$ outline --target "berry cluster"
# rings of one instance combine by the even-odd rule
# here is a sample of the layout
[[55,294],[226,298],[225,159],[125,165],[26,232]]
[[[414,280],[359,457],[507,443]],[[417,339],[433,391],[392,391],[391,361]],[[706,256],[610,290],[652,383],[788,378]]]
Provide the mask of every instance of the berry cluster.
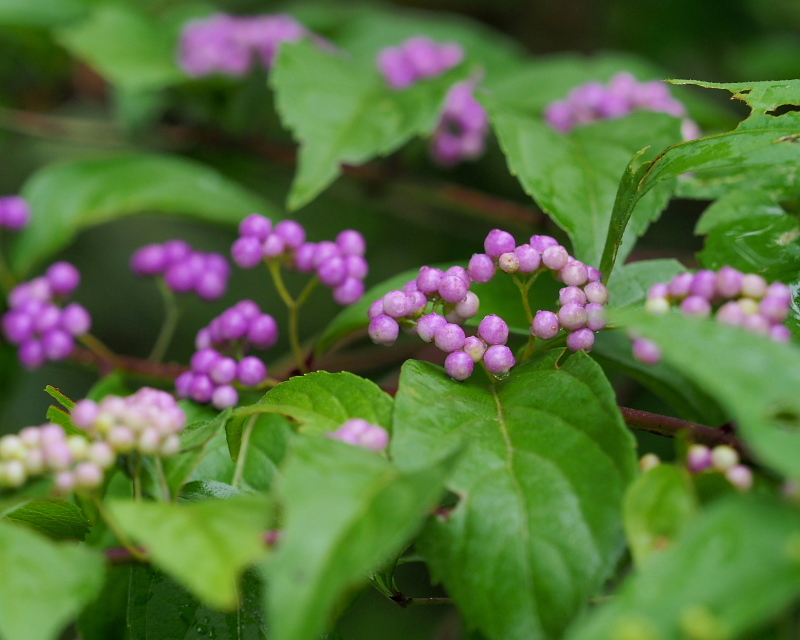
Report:
[[297,41],[310,34],[305,27],[289,15],[282,14],[246,17],[238,17],[225,14],[216,14],[206,18],[189,22],[183,27],[180,43],[179,63],[186,73],[195,78],[219,72],[234,76],[242,76],[248,72],[256,54],[265,66],[269,70],[282,43]]
[[445,363],[447,374],[457,380],[464,380],[472,374],[475,363],[482,361],[489,372],[497,376],[504,376],[515,364],[514,355],[506,344],[510,330],[505,321],[497,315],[488,315],[479,324],[477,336],[468,336],[460,325],[479,313],[479,298],[470,288],[472,283],[487,283],[493,279],[497,271],[534,277],[548,269],[567,286],[560,291],[560,312],[538,311],[532,323],[530,335],[543,339],[555,338],[563,328],[568,331],[567,346],[574,351],[589,350],[594,342],[594,332],[605,328],[604,306],[608,299],[608,291],[600,282],[600,272],[573,258],[555,239],[548,236],[532,236],[529,243],[517,246],[513,235],[496,228],[489,233],[484,243],[485,253],[473,255],[467,268],[452,267],[446,271],[429,267],[421,267],[419,276],[405,285],[403,290],[391,291],[372,305],[367,313],[370,319],[369,336],[378,344],[391,345],[398,338],[401,323],[414,329],[421,338],[448,353]]
[[361,234],[354,230],[344,230],[337,236],[336,241],[306,242],[306,234],[302,225],[292,220],[284,220],[273,225],[270,219],[259,214],[251,214],[240,223],[239,229],[240,237],[234,243],[231,251],[234,262],[242,268],[253,268],[263,261],[277,261],[305,273],[315,272],[320,281],[333,290],[333,296],[338,304],[347,305],[357,302],[365,294],[363,280],[368,272],[368,264],[364,257],[366,242]]
[[722,473],[736,487],[743,490],[747,490],[752,486],[753,478],[751,469],[745,465],[741,464],[739,456],[735,449],[726,445],[719,445],[711,449],[704,445],[692,444],[687,451],[686,463],[687,469],[692,473],[699,473],[710,470]]
[[364,419],[356,418],[345,421],[336,431],[326,433],[327,437],[375,451],[382,451],[388,446],[389,440],[389,434],[383,427],[370,423]]
[[75,347],[75,338],[87,334],[91,325],[91,318],[87,310],[79,303],[70,303],[62,308],[58,305],[71,295],[80,282],[80,273],[71,263],[59,262],[50,266],[45,275],[19,285],[9,293],[8,300],[10,310],[2,317],[2,330],[9,342],[19,346],[18,357],[24,366],[31,369],[40,366],[47,360],[55,361],[67,358]]
[[[678,117],[686,117],[686,110],[682,103],[671,96],[668,87],[661,81],[638,82],[631,73],[621,72],[612,77],[606,85],[595,81],[586,83],[573,88],[566,99],[553,102],[545,109],[545,119],[551,127],[563,133],[567,133],[576,127],[600,120],[624,117],[635,110],[647,110],[666,113]],[[685,118],[682,131],[684,139],[689,140],[699,137],[700,133],[693,121]]]
[[408,88],[420,80],[439,76],[461,63],[464,57],[464,51],[460,45],[450,42],[439,44],[424,36],[416,36],[406,40],[396,47],[386,47],[379,52],[377,58],[377,66],[387,82],[393,89],[400,90]]
[[474,97],[475,82],[465,81],[453,85],[446,96],[444,109],[440,120],[434,132],[431,144],[431,155],[435,162],[444,167],[452,167],[464,160],[475,159],[483,153],[489,128],[489,122],[486,110]]
[[[726,265],[718,271],[702,270],[694,274],[688,273],[677,274],[669,283],[657,283],[650,288],[645,305],[646,310],[656,315],[663,315],[669,312],[673,306],[678,307],[684,315],[705,318],[712,316],[719,322],[744,328],[771,337],[774,341],[785,342],[790,340],[792,334],[783,323],[788,317],[792,301],[792,293],[788,286],[778,281],[768,285],[762,276],[755,274],[744,274]],[[644,338],[633,337],[633,355],[644,364],[657,364],[661,358],[661,352],[657,344]]]
[[262,383],[267,377],[267,367],[261,359],[255,356],[246,356],[239,359],[227,354],[246,354],[251,347],[264,350],[273,346],[278,338],[278,327],[274,317],[262,312],[256,303],[250,300],[243,300],[213,319],[209,325],[199,331],[196,340],[197,349],[190,362],[191,370],[180,375],[175,382],[176,392],[181,397],[190,398],[200,403],[211,403],[220,410],[238,403],[238,392],[233,385],[237,382],[245,387],[254,387]]
[[21,487],[28,479],[55,473],[55,488],[61,493],[67,493],[75,489],[90,490],[101,486],[105,471],[115,463],[116,455],[109,443],[101,440],[91,441],[81,435],[68,436],[60,425],[49,423],[38,427],[27,427],[15,435],[6,435],[0,438],[0,487],[14,488]]
[[26,227],[30,220],[31,214],[29,205],[25,199],[19,196],[8,196],[4,197],[0,197],[0,230],[5,229],[12,231],[18,231]]
[[162,244],[150,244],[142,247],[133,254],[130,265],[132,270],[137,276],[146,277],[163,276],[164,281],[171,290],[178,294],[184,294],[194,291],[200,298],[209,301],[218,299],[225,294],[230,273],[230,267],[226,259],[220,254],[195,251],[189,244],[177,238]]

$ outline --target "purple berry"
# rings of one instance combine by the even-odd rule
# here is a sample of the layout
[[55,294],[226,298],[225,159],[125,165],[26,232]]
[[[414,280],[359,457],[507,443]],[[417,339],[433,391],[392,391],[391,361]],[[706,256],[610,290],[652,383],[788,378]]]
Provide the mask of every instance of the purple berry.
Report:
[[468,273],[471,279],[478,283],[486,283],[492,280],[496,271],[496,266],[492,258],[486,254],[473,254],[468,266]]
[[190,397],[191,393],[191,388],[194,377],[194,374],[190,371],[186,371],[178,376],[175,381],[175,386],[176,392],[179,397],[186,398]]
[[515,365],[516,361],[510,348],[504,345],[493,345],[488,347],[484,355],[484,362],[488,371],[495,375],[503,376]]
[[81,336],[87,333],[91,327],[91,317],[87,310],[81,305],[77,303],[71,303],[64,308],[60,315],[60,327],[75,337]]
[[346,264],[343,258],[338,256],[332,256],[319,265],[317,272],[319,278],[322,283],[327,286],[333,288],[342,284],[347,277],[347,269]]
[[667,298],[669,295],[669,286],[664,283],[658,283],[650,287],[647,295],[647,299],[656,299]]
[[742,326],[753,332],[764,335],[770,335],[771,326],[768,320],[759,314],[757,312],[756,314],[746,315],[742,323]]
[[511,274],[516,273],[519,269],[519,260],[515,252],[501,254],[498,259],[498,266],[503,272]]
[[248,299],[245,299],[238,302],[234,307],[246,320],[250,321],[259,316],[261,312],[258,304],[253,301]]
[[166,259],[164,247],[159,244],[150,244],[142,247],[135,252],[131,259],[130,266],[135,275],[142,277],[160,275],[166,267]]
[[190,361],[191,370],[196,373],[207,374],[209,373],[216,362],[223,356],[213,348],[204,348],[194,353]]
[[736,301],[729,301],[721,306],[718,310],[715,316],[716,320],[723,323],[735,326],[741,325],[743,322],[745,317],[745,313],[741,306]]
[[779,342],[789,342],[792,336],[791,331],[785,326],[781,324],[777,324],[770,328],[770,336],[774,341]]
[[265,259],[271,259],[282,255],[286,250],[286,245],[284,239],[273,233],[266,238],[262,244],[262,257]]
[[701,270],[695,274],[689,291],[690,295],[702,297],[710,301],[714,299],[716,292],[717,273],[710,270]]
[[576,286],[568,286],[559,290],[559,301],[560,305],[563,305],[571,303],[575,304],[584,305],[587,303],[587,296],[583,289]]
[[166,271],[164,276],[166,284],[175,292],[180,294],[184,294],[193,290],[197,277],[195,270],[189,261],[182,261],[172,264]]
[[567,337],[567,346],[571,351],[576,352],[581,350],[590,351],[594,343],[595,339],[594,333],[589,328],[582,328],[570,333]]
[[283,220],[275,226],[273,233],[282,239],[287,247],[294,249],[298,248],[305,243],[306,235],[304,228],[297,222],[293,220]]
[[538,310],[535,316],[531,328],[531,334],[538,338],[547,340],[556,337],[560,331],[561,327],[557,315],[551,311],[543,310]]
[[485,253],[492,258],[496,258],[505,253],[513,252],[516,247],[516,242],[514,238],[510,233],[497,229],[493,229],[487,236],[484,243]]
[[389,445],[389,434],[385,429],[377,425],[370,425],[369,429],[362,433],[358,441],[358,445],[369,450],[376,451],[382,451]]
[[692,473],[698,473],[704,471],[712,466],[712,454],[710,449],[703,445],[694,444],[690,446],[687,452],[686,465],[688,470]]
[[247,356],[240,361],[238,365],[238,378],[241,384],[245,386],[256,386],[262,383],[267,378],[267,368],[263,361],[259,358],[254,356]]
[[262,314],[250,321],[249,328],[247,332],[247,340],[255,347],[259,349],[264,350],[271,348],[277,342],[279,333],[277,323],[271,315],[267,314]]
[[652,365],[658,364],[662,356],[661,351],[657,344],[650,340],[642,338],[638,338],[633,341],[633,355],[636,359],[645,364]]
[[52,292],[57,295],[68,296],[76,289],[80,282],[80,273],[72,264],[65,262],[57,262],[49,267],[46,273],[46,277]]
[[19,196],[7,196],[0,199],[0,228],[4,227],[12,231],[18,231],[24,228],[28,225],[31,216],[29,204],[25,199]]
[[465,340],[462,350],[468,354],[475,363],[479,362],[482,358],[488,346],[477,336],[468,336]]
[[388,315],[378,315],[370,321],[368,333],[373,342],[387,346],[391,346],[397,339],[399,332],[399,326],[396,320]]
[[223,385],[214,389],[210,399],[213,406],[219,409],[224,409],[235,405],[238,401],[238,393],[235,388],[229,385]]
[[[480,301],[477,295],[473,292],[469,291],[464,299],[456,304],[453,311],[461,318],[465,320],[472,318],[478,313],[480,305]],[[425,295],[420,293],[423,297]]]
[[233,358],[227,357],[220,357],[211,367],[208,373],[209,377],[218,385],[226,385],[230,383],[236,378],[237,372],[237,363]]
[[588,271],[586,265],[579,261],[575,260],[567,263],[560,271],[560,279],[566,284],[572,286],[584,286],[588,281]]
[[606,311],[605,307],[598,303],[590,303],[585,306],[587,317],[586,327],[593,332],[599,331],[605,328],[607,324]]
[[481,339],[488,345],[494,345],[505,344],[508,338],[509,330],[507,323],[498,315],[492,314],[486,316],[480,323],[478,329],[478,333]]
[[363,256],[366,251],[366,242],[362,234],[355,230],[344,230],[336,237],[336,243],[340,249],[343,256]]
[[441,280],[438,290],[439,294],[443,300],[452,304],[457,303],[464,299],[470,286],[462,278],[457,275],[445,275]]
[[432,294],[437,292],[442,279],[444,275],[443,271],[437,268],[424,266],[420,268],[420,273],[416,280],[418,290],[426,294]]
[[586,310],[584,306],[576,303],[568,303],[560,308],[557,315],[560,326],[569,331],[574,331],[584,327],[588,318]]
[[541,264],[541,254],[529,244],[525,244],[518,246],[515,250],[519,265],[519,272],[525,274],[533,273],[538,270]]
[[225,340],[233,341],[243,338],[247,335],[251,324],[243,314],[234,307],[232,307],[223,312],[219,317],[220,321],[219,330],[221,337]]
[[793,298],[791,290],[788,286],[781,282],[774,282],[767,288],[767,295],[784,301],[790,306]]
[[244,237],[252,237],[262,242],[268,237],[272,230],[272,224],[270,219],[262,215],[254,213],[246,217],[240,222],[239,229],[239,234]]
[[442,316],[436,313],[431,313],[421,317],[417,322],[416,331],[420,338],[426,342],[432,342],[437,330],[447,324],[447,320]]
[[603,305],[607,304],[609,297],[609,293],[605,285],[599,282],[590,282],[583,288],[588,302]]
[[316,270],[325,260],[335,256],[341,256],[341,251],[336,243],[329,241],[322,241],[316,245],[314,255],[312,261],[313,266]]
[[72,352],[75,346],[74,338],[64,330],[55,328],[47,331],[41,336],[41,344],[45,357],[50,360],[55,361],[61,360],[67,358]]
[[298,248],[295,255],[295,265],[298,271],[302,273],[310,273],[314,271],[314,264],[313,264],[317,249],[317,245],[314,243],[305,243]]
[[701,317],[708,317],[711,312],[711,307],[709,301],[703,297],[695,295],[690,295],[683,300],[680,306],[681,310],[685,315]]
[[255,267],[261,262],[263,257],[262,242],[256,236],[244,236],[237,239],[233,244],[231,250],[232,259],[239,267],[247,269]]
[[359,255],[348,255],[344,257],[344,261],[348,277],[355,278],[362,281],[368,274],[369,270],[369,265],[365,258]]
[[559,271],[566,265],[569,259],[569,255],[567,251],[563,246],[557,245],[553,246],[549,246],[542,251],[542,263],[548,268],[552,270]]
[[42,333],[59,325],[61,314],[61,310],[56,305],[47,303],[43,305],[39,312],[33,316],[34,328],[35,332]]
[[530,244],[537,252],[542,253],[549,247],[559,245],[558,241],[552,237],[544,235],[533,235],[530,239]]
[[670,296],[674,298],[682,298],[688,295],[694,278],[691,273],[680,273],[673,277],[668,286]]
[[789,316],[790,304],[785,300],[775,296],[768,295],[761,300],[759,307],[759,313],[773,323],[781,323]]
[[458,350],[463,347],[466,337],[464,330],[459,325],[452,323],[447,323],[437,329],[434,335],[434,343],[441,351],[450,352]]
[[353,277],[347,277],[340,285],[333,290],[333,299],[339,304],[345,306],[353,304],[357,302],[363,297],[365,290],[364,284],[360,279]]
[[165,268],[170,266],[175,263],[189,258],[192,252],[191,246],[183,240],[177,239],[166,242],[163,246],[165,264]]
[[602,278],[602,273],[597,269],[591,266],[587,266],[587,275],[589,283],[601,282]]
[[227,289],[227,276],[215,271],[205,271],[203,274],[202,272],[196,282],[195,289],[196,293],[202,300],[209,301],[218,299],[224,295]]
[[370,320],[376,316],[384,314],[383,298],[374,301],[370,306],[368,310],[367,315]]
[[214,384],[210,377],[204,374],[198,374],[194,375],[189,388],[189,395],[194,401],[202,404],[210,401],[215,388]]
[[461,381],[470,377],[474,369],[474,361],[468,354],[461,350],[457,350],[448,354],[444,364],[447,374],[453,379]]
[[31,315],[15,310],[5,314],[2,319],[2,323],[3,333],[11,344],[20,344],[31,338],[34,334],[34,321]]
[[405,316],[408,312],[413,300],[407,293],[399,290],[393,290],[383,296],[384,313],[394,318],[400,318]]

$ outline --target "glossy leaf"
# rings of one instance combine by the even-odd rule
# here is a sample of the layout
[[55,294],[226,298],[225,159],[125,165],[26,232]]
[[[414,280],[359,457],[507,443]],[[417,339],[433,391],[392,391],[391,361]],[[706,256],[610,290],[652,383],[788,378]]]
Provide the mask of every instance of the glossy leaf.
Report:
[[168,638],[187,640],[202,640],[209,638],[220,640],[265,640],[268,636],[261,604],[262,583],[255,570],[246,571],[239,585],[241,596],[241,604],[235,612],[227,613],[208,608],[167,575],[148,566],[135,566],[132,570],[128,611],[128,626],[131,640],[161,640]]
[[[278,474],[278,468],[285,456],[290,439],[293,433],[288,421],[284,416],[276,414],[254,414],[252,415],[233,418],[226,426],[226,440],[232,461],[242,468],[242,480],[251,489],[267,491]],[[240,461],[241,455],[246,457]]]
[[601,606],[567,638],[571,640],[615,640],[622,638],[681,640],[688,638],[743,638],[751,631],[766,623],[800,594],[800,557],[797,552],[800,535],[800,519],[793,509],[764,500],[760,502],[734,497],[710,508],[681,535],[672,548],[651,559],[642,571],[628,579],[619,594],[610,602]]
[[625,531],[635,562],[641,567],[659,552],[669,547],[697,514],[698,506],[687,471],[670,464],[661,464],[636,478],[626,493],[623,505]]
[[34,223],[21,233],[14,247],[13,265],[21,274],[42,260],[66,246],[81,229],[136,213],[153,212],[184,215],[211,222],[235,225],[248,214],[257,211],[275,218],[280,218],[269,203],[259,196],[232,182],[211,168],[185,158],[163,155],[132,153],[91,159],[79,159],[47,165],[28,179],[20,192],[31,205]]
[[35,2],[29,2],[25,0],[3,0],[0,4],[0,24],[31,27],[42,27],[46,28],[68,23],[85,17],[89,11],[89,3],[84,0],[42,0]]
[[800,349],[792,345],[777,343],[764,336],[709,320],[705,321],[674,314],[658,318],[642,311],[618,311],[611,316],[615,322],[635,330],[659,344],[665,361],[718,401],[731,415],[749,446],[760,459],[779,471],[793,477],[800,475],[800,396],[796,393],[800,385]]
[[83,540],[92,527],[83,512],[78,506],[63,500],[29,500],[17,504],[3,511],[0,516],[13,522],[27,526],[55,540]]
[[347,590],[365,582],[371,573],[405,548],[443,492],[443,482],[452,464],[452,455],[445,456],[444,460],[418,466],[413,470],[404,473],[377,453],[334,440],[300,437],[296,439],[280,485],[280,495],[285,516],[285,527],[275,554],[264,569],[269,581],[267,605],[271,628],[275,640],[306,640],[320,633],[328,626],[336,605]]
[[338,52],[333,52],[307,42],[283,46],[270,75],[270,82],[276,94],[276,105],[283,122],[301,145],[297,171],[288,200],[288,209],[296,209],[308,203],[336,179],[343,164],[360,165],[375,157],[389,154],[414,136],[428,133],[434,128],[446,93],[453,82],[463,78],[465,72],[459,68],[438,78],[421,82],[403,91],[393,91],[378,73],[373,58],[358,60]]
[[71,53],[91,66],[110,83],[138,90],[164,87],[185,80],[185,76],[176,63],[176,43],[167,31],[135,3],[104,2],[95,4],[89,17],[78,23],[61,28],[57,33],[57,40]]
[[166,572],[210,607],[233,610],[238,603],[237,582],[243,570],[261,558],[265,552],[263,535],[271,521],[266,496],[251,495],[182,505],[125,501],[111,501],[108,507],[120,528],[136,542],[144,547],[155,565]]
[[636,464],[633,441],[616,406],[614,394],[598,365],[581,351],[556,366],[561,351],[550,351],[538,360],[516,367],[507,379],[488,389],[472,379],[464,383],[451,380],[438,366],[411,360],[404,365],[396,400],[393,457],[401,468],[423,464],[460,442],[466,450],[446,486],[461,498],[451,514],[431,520],[417,543],[436,580],[443,582],[448,593],[454,598],[469,625],[476,626],[490,640],[557,638],[610,574],[621,551],[621,502],[624,488],[634,476]]
[[336,430],[342,423],[351,418],[361,418],[389,429],[391,424],[392,398],[371,381],[346,372],[332,373],[320,371],[294,377],[267,392],[257,404],[239,408],[234,411],[234,416],[246,416],[262,413],[278,413],[287,416],[301,423],[300,430],[304,432],[318,434]]
[[6,640],[56,640],[67,623],[76,618],[82,607],[94,598],[102,586],[104,569],[102,556],[94,550],[71,543],[55,543],[25,527],[0,522],[0,564],[4,578],[0,582],[0,635]]

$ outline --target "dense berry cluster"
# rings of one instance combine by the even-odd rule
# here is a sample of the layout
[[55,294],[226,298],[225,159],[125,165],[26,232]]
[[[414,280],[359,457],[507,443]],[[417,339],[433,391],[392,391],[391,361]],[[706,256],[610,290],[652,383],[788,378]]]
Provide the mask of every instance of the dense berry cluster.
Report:
[[24,228],[28,225],[31,216],[30,207],[26,200],[19,196],[6,196],[0,198],[0,230],[4,229],[12,231],[18,231]]
[[389,442],[389,434],[383,427],[370,423],[363,419],[356,418],[345,421],[336,431],[327,433],[327,437],[372,450],[379,451],[385,450]]
[[321,282],[332,289],[335,302],[344,305],[353,304],[362,298],[365,289],[363,281],[368,272],[368,264],[365,258],[366,242],[361,234],[354,230],[345,230],[338,235],[335,241],[307,242],[305,229],[298,222],[291,220],[283,220],[274,225],[270,219],[259,214],[251,214],[240,223],[239,229],[240,237],[234,243],[231,251],[234,262],[242,268],[252,268],[264,261],[276,261],[304,273],[315,273]]
[[144,277],[162,276],[168,287],[177,294],[184,294],[194,291],[200,298],[209,301],[218,299],[225,294],[230,273],[230,266],[222,254],[195,251],[189,244],[182,240],[176,239],[162,244],[150,244],[142,247],[133,254],[131,261],[131,269],[137,276]]
[[199,77],[219,72],[234,76],[242,76],[248,72],[254,59],[258,57],[266,68],[270,68],[281,44],[285,42],[295,42],[310,34],[305,27],[290,16],[285,14],[239,17],[223,14],[216,14],[207,18],[191,21],[184,26],[181,35],[179,61],[185,72],[192,77]]
[[243,300],[213,319],[208,326],[199,331],[196,340],[197,351],[191,359],[191,370],[180,375],[175,382],[176,390],[179,396],[192,399],[200,403],[211,403],[219,409],[235,405],[238,401],[238,392],[234,386],[237,382],[246,387],[256,387],[267,378],[267,367],[261,359],[255,356],[240,357],[252,348],[263,350],[271,348],[278,340],[278,325],[271,315],[262,312],[256,303],[250,300]]
[[736,487],[745,490],[752,486],[753,478],[751,469],[745,465],[741,464],[737,451],[728,445],[719,445],[711,449],[705,445],[695,444],[689,447],[686,458],[687,469],[692,473],[700,473],[706,471],[714,471],[722,473]]
[[[647,110],[666,113],[678,117],[686,118],[686,110],[682,103],[671,96],[667,85],[660,81],[638,82],[634,76],[626,72],[621,72],[612,77],[606,85],[595,81],[586,83],[573,88],[566,99],[553,102],[545,109],[545,117],[549,125],[563,133],[567,133],[576,127],[600,120],[624,117],[635,110]],[[682,132],[685,140],[698,138],[700,133],[693,121],[684,119]]]
[[487,283],[493,279],[497,271],[534,277],[543,271],[551,270],[555,277],[568,286],[560,290],[560,312],[539,311],[532,322],[531,335],[543,339],[555,338],[563,328],[568,332],[567,346],[574,351],[591,349],[594,342],[594,332],[605,328],[604,306],[608,299],[608,291],[600,282],[600,272],[576,260],[555,239],[548,236],[531,236],[530,242],[518,246],[512,235],[496,228],[489,233],[484,243],[485,253],[473,255],[467,269],[456,266],[444,271],[436,268],[422,267],[419,276],[406,284],[402,290],[390,291],[369,308],[369,336],[377,344],[392,345],[398,336],[401,324],[415,329],[419,337],[448,353],[445,363],[447,374],[457,380],[464,380],[472,374],[475,363],[483,361],[488,371],[497,376],[504,376],[515,364],[515,357],[506,343],[509,335],[508,324],[497,315],[488,315],[480,322],[476,336],[468,336],[460,325],[478,314],[479,297],[470,290],[472,283]]
[[59,262],[50,266],[45,275],[17,286],[9,293],[8,300],[10,310],[3,315],[2,322],[3,333],[8,340],[19,347],[18,356],[22,364],[28,368],[36,368],[48,360],[55,361],[67,358],[75,347],[75,338],[87,334],[91,325],[91,318],[88,312],[82,305],[75,303],[60,306],[76,289],[80,281],[80,273],[71,263]]
[[[788,342],[792,334],[783,323],[788,317],[792,302],[792,294],[788,285],[778,282],[768,285],[764,278],[756,274],[744,274],[727,265],[718,271],[702,270],[694,274],[686,272],[677,275],[668,283],[658,283],[649,290],[645,307],[651,313],[662,316],[676,306],[684,315],[705,318],[712,316],[719,322],[744,328],[771,337],[774,341]],[[657,344],[650,340],[635,336],[633,344],[633,355],[645,364],[657,364],[661,358],[661,352]]]
[[453,84],[446,97],[444,109],[440,120],[434,132],[431,144],[431,154],[435,162],[446,167],[452,167],[464,160],[476,159],[484,152],[486,137],[489,131],[489,122],[486,110],[474,97],[475,84],[472,80]]
[[384,48],[377,55],[377,66],[388,84],[394,89],[401,90],[409,87],[421,80],[439,76],[461,63],[464,57],[464,52],[461,46],[452,42],[438,43],[424,36],[416,36],[408,39],[397,46]]

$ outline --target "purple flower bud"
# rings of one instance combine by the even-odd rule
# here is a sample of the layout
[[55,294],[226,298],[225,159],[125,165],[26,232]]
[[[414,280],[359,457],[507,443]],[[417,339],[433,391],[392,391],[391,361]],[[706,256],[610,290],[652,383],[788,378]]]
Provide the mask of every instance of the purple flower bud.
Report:
[[52,292],[57,295],[68,296],[76,289],[80,282],[80,273],[72,264],[65,262],[57,262],[49,267],[46,273],[46,277]]
[[587,317],[586,327],[593,332],[599,331],[605,328],[607,324],[606,310],[604,306],[598,303],[590,303],[585,306]]
[[493,229],[487,236],[484,243],[485,253],[492,258],[496,258],[505,253],[513,252],[516,247],[516,242],[513,236],[508,232],[497,229]]
[[692,473],[698,473],[710,468],[712,464],[712,457],[711,450],[703,445],[695,444],[690,446],[687,452],[686,465],[688,470]]
[[306,242],[306,234],[304,228],[297,222],[293,220],[283,220],[275,226],[273,233],[283,239],[286,246],[296,249]]
[[72,419],[75,425],[83,429],[90,429],[97,419],[99,415],[99,408],[96,402],[86,399],[77,402],[71,413]]
[[239,234],[244,237],[252,237],[259,241],[262,242],[268,237],[272,230],[272,223],[270,219],[262,215],[254,213],[249,215],[242,220],[239,225]]
[[399,332],[399,326],[396,320],[386,314],[377,316],[370,321],[368,332],[369,337],[377,344],[381,344],[385,346],[391,346],[397,339]]
[[519,269],[519,260],[515,252],[501,254],[498,259],[498,266],[503,272],[511,274],[516,273]]
[[488,345],[494,345],[505,344],[508,338],[509,330],[507,323],[498,315],[492,314],[486,316],[480,323],[478,329],[478,333],[481,339]]
[[702,297],[710,301],[714,299],[716,292],[717,273],[710,270],[701,270],[695,274],[689,291],[690,295]]
[[41,346],[46,358],[53,361],[57,361],[67,358],[72,352],[75,346],[73,337],[68,333],[61,329],[50,329],[43,334],[41,340]]
[[56,474],[54,480],[54,487],[57,493],[64,495],[69,493],[75,488],[75,478],[73,473],[69,471],[63,471]]
[[680,273],[673,277],[669,284],[669,294],[674,298],[682,298],[688,295],[694,278],[691,273]]
[[661,351],[657,344],[650,340],[642,338],[638,338],[633,341],[633,356],[639,361],[645,364],[652,365],[658,364],[660,361],[662,356]]
[[369,266],[367,261],[362,256],[356,255],[348,255],[344,257],[344,261],[347,273],[348,276],[362,281],[367,275],[369,271]]
[[202,374],[195,374],[192,379],[189,391],[190,397],[195,401],[202,404],[210,401],[215,387],[214,383],[208,375]]
[[538,310],[535,316],[531,328],[531,334],[538,338],[548,340],[557,336],[561,328],[557,315],[551,311],[543,310]]
[[353,304],[357,302],[363,297],[365,290],[363,282],[359,279],[355,277],[347,277],[340,285],[333,290],[333,299],[339,304],[345,306]]
[[245,386],[256,386],[262,383],[267,378],[267,368],[263,361],[259,358],[254,356],[247,356],[240,361],[238,365],[238,378],[241,384]]
[[708,317],[711,312],[711,307],[709,301],[703,297],[695,295],[690,295],[683,300],[680,307],[682,312],[686,315],[701,317]]
[[457,315],[466,320],[471,318],[477,315],[480,305],[480,301],[477,295],[473,292],[469,291],[464,299],[456,304],[454,310]]
[[320,264],[317,271],[320,281],[325,285],[332,288],[336,287],[343,283],[347,276],[347,270],[345,262],[343,258],[338,256],[332,256]]
[[447,374],[452,378],[459,381],[464,380],[470,377],[474,369],[474,362],[470,355],[461,350],[457,350],[448,354],[444,364]]
[[586,265],[579,261],[575,260],[567,263],[560,271],[560,275],[561,279],[565,284],[573,286],[584,286],[588,281],[588,271]]
[[541,254],[529,244],[523,244],[515,248],[515,253],[517,257],[519,265],[519,272],[525,274],[533,273],[538,270],[541,264]]
[[759,299],[766,295],[767,285],[765,279],[756,274],[745,274],[742,279],[742,295],[753,298]]
[[87,310],[81,305],[77,303],[71,303],[64,308],[60,315],[60,327],[73,336],[78,337],[87,333],[91,327],[91,317]]
[[585,307],[579,304],[573,303],[568,303],[561,307],[558,312],[558,319],[560,326],[569,331],[574,331],[585,326],[588,317]]
[[63,441],[59,442],[49,442],[44,444],[43,451],[46,465],[52,470],[58,471],[66,469],[73,463],[74,459],[72,452],[66,442]]
[[166,259],[164,247],[159,244],[150,244],[142,247],[135,252],[131,259],[130,266],[135,275],[142,277],[160,275],[166,267]]
[[406,293],[399,290],[393,290],[384,295],[383,299],[384,313],[394,318],[400,318],[405,316],[408,312],[414,300]]
[[584,287],[584,291],[589,302],[603,305],[607,304],[609,297],[609,293],[605,285],[599,282],[590,282]]
[[510,348],[504,345],[493,345],[488,347],[484,355],[484,362],[488,370],[493,374],[499,376],[505,375],[515,365],[516,361]]
[[366,251],[366,242],[362,234],[355,230],[344,230],[337,235],[336,242],[344,256],[363,256]]
[[5,228],[14,231],[18,231],[26,227],[29,223],[31,215],[29,203],[23,198],[19,196],[7,196],[0,198],[0,228]]
[[311,273],[314,269],[314,264],[313,264],[317,249],[317,245],[314,243],[305,243],[298,248],[295,255],[295,265],[298,271],[302,273]]
[[208,373],[209,377],[218,385],[226,385],[230,383],[236,378],[237,372],[237,363],[233,358],[227,357],[220,357],[212,365]]
[[431,313],[421,317],[417,322],[416,331],[420,338],[426,342],[432,342],[434,338],[436,331],[447,324],[447,320],[442,316],[436,313]]
[[779,324],[771,327],[770,330],[770,336],[774,341],[779,342],[789,342],[792,336],[791,331],[784,325]]
[[594,333],[589,328],[582,328],[570,333],[567,337],[567,346],[571,351],[576,352],[581,350],[590,351],[595,341]]
[[277,322],[270,314],[262,314],[250,321],[249,328],[247,334],[247,340],[255,347],[259,349],[264,350],[271,348],[277,342],[279,334]]
[[452,304],[457,303],[464,299],[470,286],[460,277],[456,275],[446,275],[441,280],[438,290],[439,294],[443,300]]
[[444,275],[443,271],[437,268],[424,266],[420,268],[420,273],[416,280],[418,290],[426,294],[432,294],[437,292],[442,279]]
[[548,268],[559,272],[567,263],[569,259],[569,255],[567,251],[563,246],[557,245],[553,246],[549,246],[542,251],[542,263]]
[[286,245],[284,239],[273,233],[266,238],[262,244],[262,255],[264,259],[271,259],[282,255],[286,250]]
[[464,330],[459,325],[452,323],[447,323],[437,329],[434,335],[434,343],[441,351],[450,352],[458,350],[463,347],[466,337]]
[[34,322],[31,315],[17,311],[10,311],[3,316],[2,321],[3,332],[9,342],[18,345],[32,338],[34,331]]
[[559,302],[562,306],[570,303],[584,305],[587,303],[587,296],[583,289],[576,286],[568,286],[559,290]]
[[224,385],[216,388],[212,393],[211,400],[212,405],[218,409],[224,409],[235,405],[238,401],[238,393],[235,388],[229,385]]
[[239,267],[247,269],[257,266],[262,260],[263,256],[262,241],[254,236],[244,236],[237,239],[233,244],[231,250],[232,259]]

